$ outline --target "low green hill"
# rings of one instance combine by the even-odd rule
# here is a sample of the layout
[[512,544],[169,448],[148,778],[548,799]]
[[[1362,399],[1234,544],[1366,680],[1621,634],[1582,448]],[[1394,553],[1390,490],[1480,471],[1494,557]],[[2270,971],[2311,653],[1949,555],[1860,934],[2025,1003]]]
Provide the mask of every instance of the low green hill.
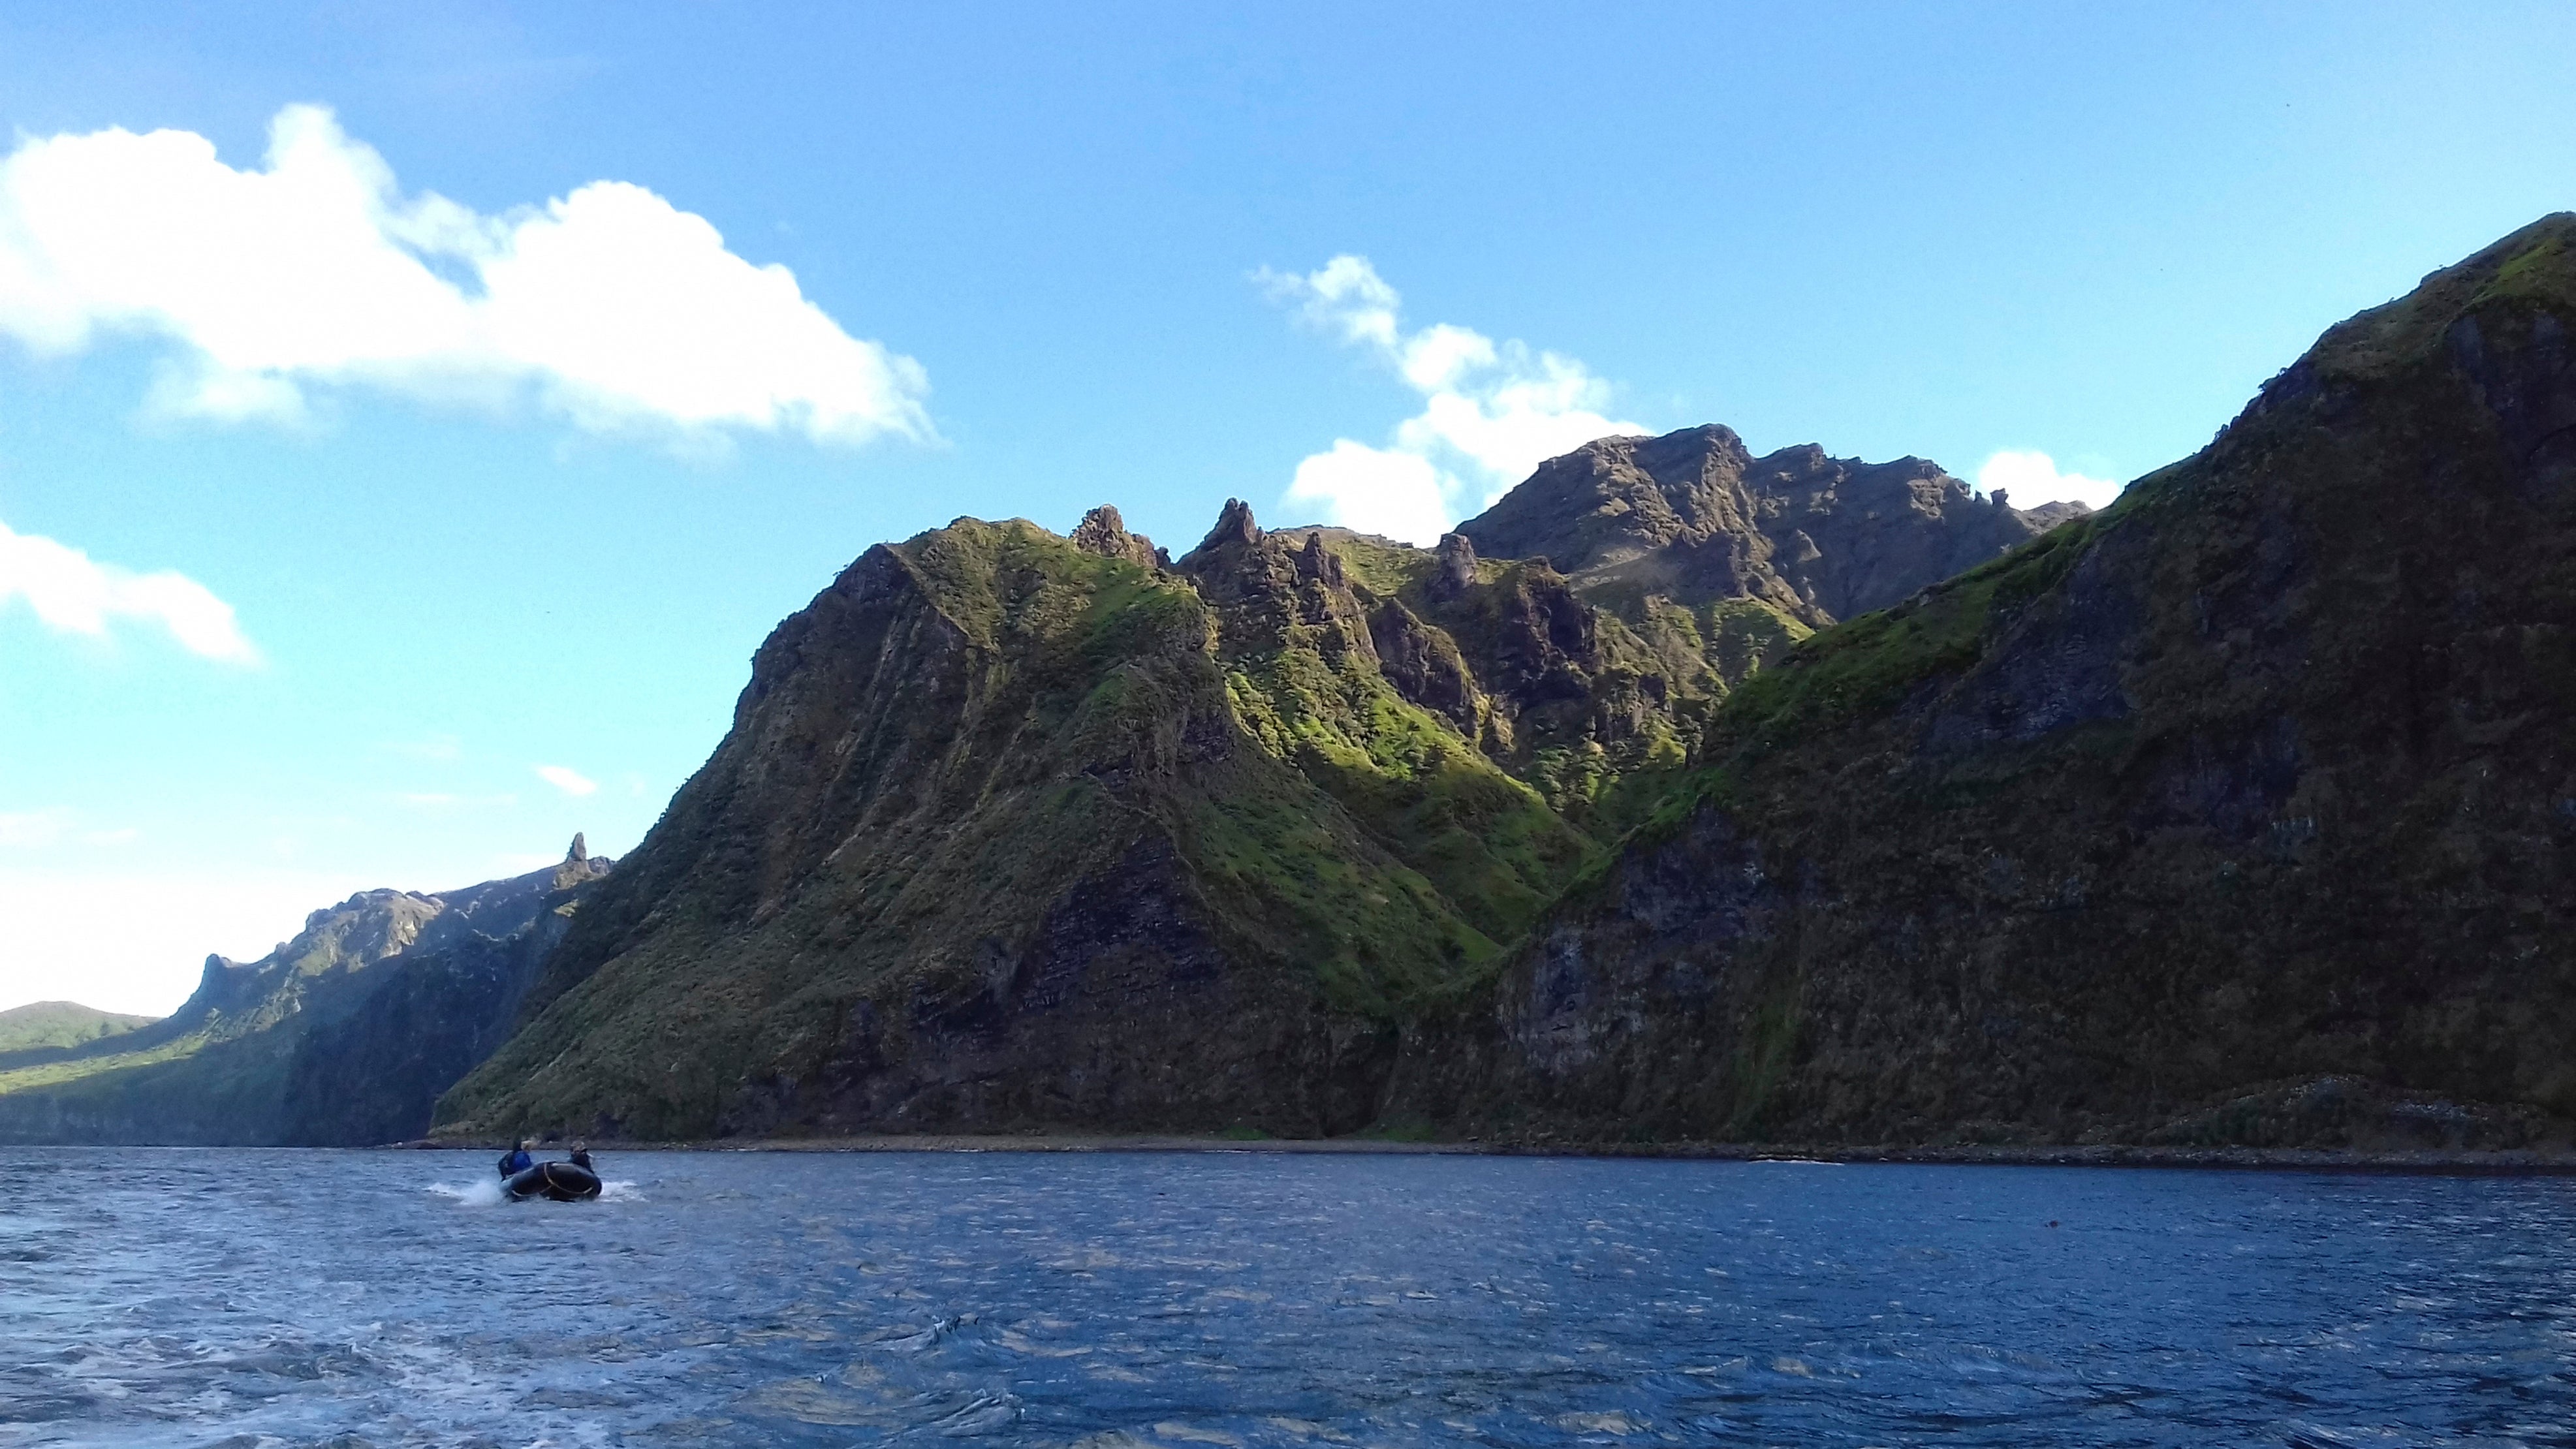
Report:
[[28,1049],[73,1047],[149,1025],[158,1018],[104,1011],[67,1001],[36,1002],[0,1012],[0,1055]]

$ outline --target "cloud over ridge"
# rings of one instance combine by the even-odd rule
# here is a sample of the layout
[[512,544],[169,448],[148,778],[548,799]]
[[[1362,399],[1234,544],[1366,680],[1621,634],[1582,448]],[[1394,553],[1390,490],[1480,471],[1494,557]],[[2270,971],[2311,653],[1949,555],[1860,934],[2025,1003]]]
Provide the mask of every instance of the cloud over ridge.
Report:
[[1598,411],[1609,404],[1609,387],[1576,360],[1442,322],[1407,333],[1402,324],[1399,296],[1364,257],[1343,253],[1310,274],[1281,274],[1264,269],[1255,277],[1273,299],[1292,307],[1300,321],[1374,356],[1423,398],[1422,412],[1399,423],[1385,448],[1343,438],[1299,463],[1283,501],[1324,508],[1327,521],[1428,545],[1471,506],[1483,507],[1529,475],[1540,462],[1600,437],[1649,432],[1642,424],[1612,420]]
[[568,796],[580,797],[594,794],[599,788],[595,781],[566,766],[544,764],[533,767],[534,774]]
[[0,161],[0,331],[40,354],[76,353],[106,334],[149,335],[181,344],[180,363],[155,398],[168,411],[224,419],[299,419],[310,387],[365,387],[417,399],[498,407],[526,396],[588,431],[708,436],[729,429],[800,433],[819,443],[853,443],[884,434],[928,439],[927,378],[917,362],[849,333],[807,298],[785,266],[756,266],[731,252],[713,225],[637,185],[603,180],[501,216],[487,216],[431,193],[404,197],[382,157],[344,133],[328,109],[296,104],[272,119],[265,170],[234,170],[194,132],[109,130],[26,140]]
[[134,620],[161,626],[183,647],[208,659],[244,665],[260,663],[260,654],[239,628],[233,608],[203,585],[173,570],[142,574],[93,560],[84,552],[43,536],[16,533],[0,522],[0,612],[23,598],[43,624],[57,632],[105,638],[113,621]]
[[2096,510],[2109,506],[2126,486],[2119,480],[2099,478],[2059,468],[2049,453],[2031,449],[2003,449],[1991,454],[1977,471],[1976,490],[1989,495],[2007,491],[2011,502],[2026,508],[2053,501],[2076,501]]

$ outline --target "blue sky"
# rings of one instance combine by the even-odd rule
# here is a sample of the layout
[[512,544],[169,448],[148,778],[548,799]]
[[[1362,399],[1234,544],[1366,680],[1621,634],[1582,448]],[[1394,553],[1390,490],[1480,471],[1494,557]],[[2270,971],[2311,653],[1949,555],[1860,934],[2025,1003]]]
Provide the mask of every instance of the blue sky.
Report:
[[1528,459],[1598,426],[1734,425],[1757,450],[1811,441],[1874,459],[1916,453],[1969,477],[2006,452],[2025,503],[2050,470],[2116,483],[2189,452],[2323,328],[2576,195],[2576,9],[2535,6],[1672,6],[1097,8],[590,6],[124,6],[89,3],[0,11],[0,107],[12,132],[0,218],[0,1004],[66,996],[133,1011],[175,1006],[209,950],[250,957],[353,888],[446,888],[533,865],[585,829],[595,850],[627,851],[721,735],[756,643],[864,547],[969,514],[1066,526],[1097,501],[1182,548],[1237,494],[1273,523],[1336,515],[1418,533],[1474,509]]

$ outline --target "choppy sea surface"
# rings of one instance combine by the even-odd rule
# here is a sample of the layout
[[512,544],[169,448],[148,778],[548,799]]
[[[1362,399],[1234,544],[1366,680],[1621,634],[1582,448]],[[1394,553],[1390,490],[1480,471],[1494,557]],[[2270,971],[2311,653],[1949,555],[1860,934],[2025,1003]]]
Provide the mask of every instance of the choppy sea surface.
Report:
[[0,1148],[0,1445],[851,1445],[905,1438],[1130,1449],[1354,1444],[2353,1445],[2576,1444],[2576,1182],[2357,1175],[1257,1154],[638,1154],[602,1160],[611,1193],[596,1204],[497,1203],[485,1154]]

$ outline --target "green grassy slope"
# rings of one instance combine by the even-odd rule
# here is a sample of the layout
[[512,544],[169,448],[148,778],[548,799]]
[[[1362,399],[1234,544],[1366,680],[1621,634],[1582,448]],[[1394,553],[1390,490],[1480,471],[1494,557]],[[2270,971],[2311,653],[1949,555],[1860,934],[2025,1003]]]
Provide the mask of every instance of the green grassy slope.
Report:
[[0,1012],[0,1055],[35,1048],[76,1046],[105,1037],[118,1035],[150,1024],[159,1018],[103,1011],[68,1001],[36,1002]]
[[[1497,941],[1540,897],[1480,842],[1459,846],[1435,799],[1401,800],[1419,772],[1445,790],[1443,773],[1397,741],[1421,722],[1381,697],[1352,715],[1350,696],[1294,641],[1259,663],[1215,659],[1211,611],[1187,580],[1085,552],[1031,524],[963,521],[895,548],[874,549],[763,647],[733,731],[572,934],[529,1026],[442,1105],[456,1131],[557,1123],[669,1136],[875,1120],[899,1107],[913,1120],[1026,1123],[1097,1111],[1143,1120],[1191,1111],[1301,1123],[1305,1088],[1261,1082],[1245,1055],[1293,1053],[1309,1035],[1358,1030],[1491,964]],[[941,1079],[942,1061],[1063,1022],[1170,1009],[1162,1043],[1099,1038],[1020,1047],[970,1091]],[[1160,1084],[1155,1052],[1204,1060],[1218,1084]],[[1336,759],[1365,822],[1296,766]],[[1092,906],[1164,916],[1160,933],[1086,916]]]

